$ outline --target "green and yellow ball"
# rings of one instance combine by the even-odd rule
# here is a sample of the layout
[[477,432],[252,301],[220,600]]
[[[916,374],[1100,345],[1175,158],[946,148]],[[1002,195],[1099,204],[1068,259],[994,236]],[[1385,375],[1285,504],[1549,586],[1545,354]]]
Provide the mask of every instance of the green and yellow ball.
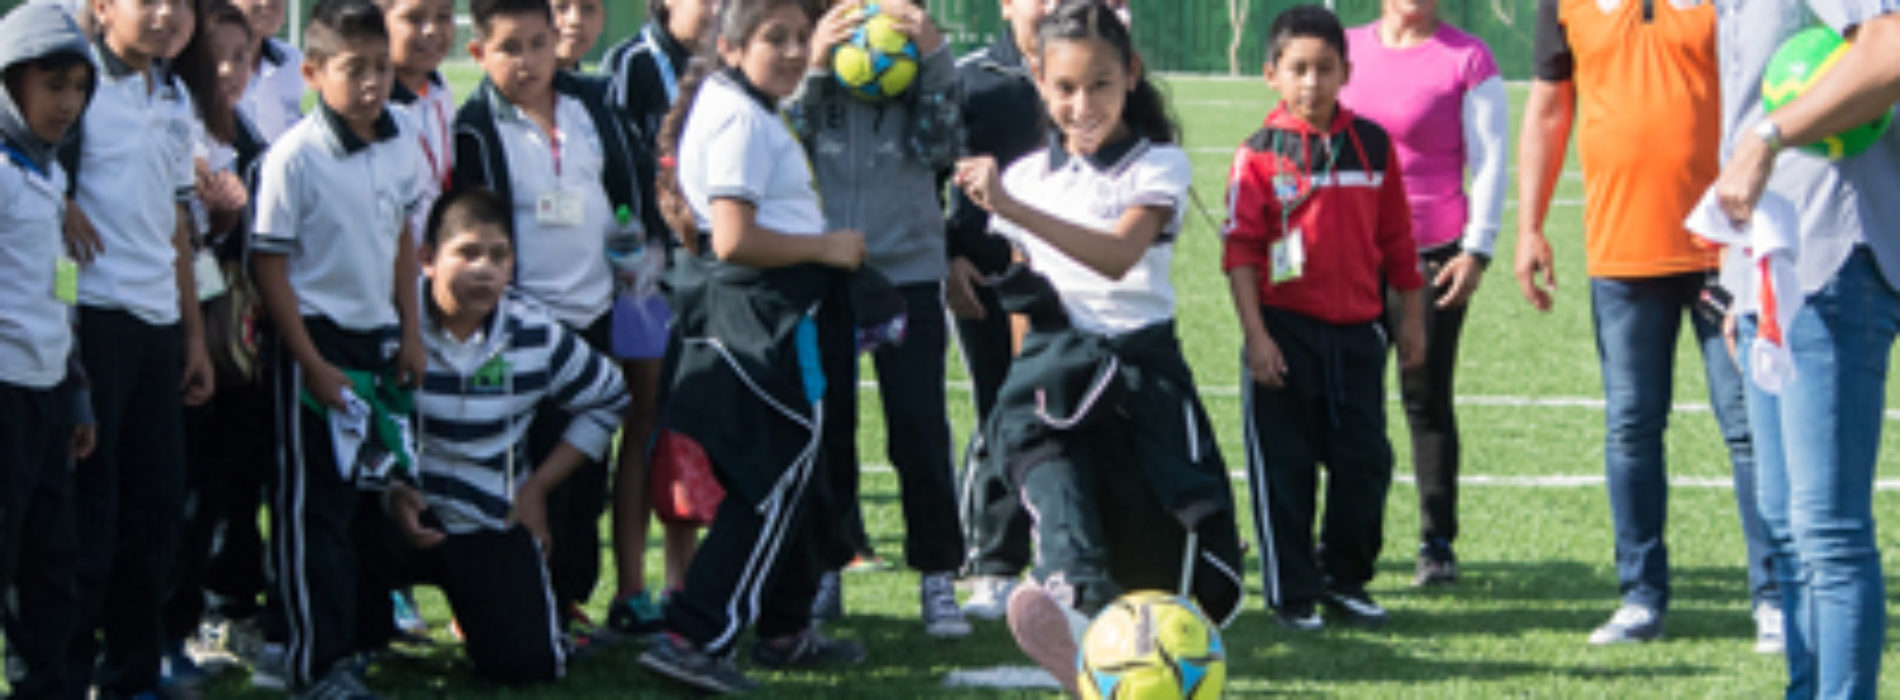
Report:
[[1096,616],[1084,635],[1077,658],[1078,687],[1084,700],[1211,700],[1222,696],[1226,675],[1225,650],[1218,629],[1190,599],[1158,591],[1136,591],[1117,599]]
[[[1851,44],[1828,26],[1815,26],[1803,30],[1785,40],[1772,57],[1763,76],[1762,97],[1764,109],[1771,113],[1800,96],[1821,80],[1846,53]],[[1801,148],[1833,160],[1838,160],[1859,154],[1875,144],[1886,132],[1892,121],[1892,111],[1873,121],[1849,129]]]
[[832,57],[832,72],[838,82],[854,96],[873,101],[888,99],[902,94],[913,84],[919,72],[920,54],[914,40],[897,29],[895,19],[881,12],[877,3],[863,5],[861,12],[864,20],[849,39],[835,47]]

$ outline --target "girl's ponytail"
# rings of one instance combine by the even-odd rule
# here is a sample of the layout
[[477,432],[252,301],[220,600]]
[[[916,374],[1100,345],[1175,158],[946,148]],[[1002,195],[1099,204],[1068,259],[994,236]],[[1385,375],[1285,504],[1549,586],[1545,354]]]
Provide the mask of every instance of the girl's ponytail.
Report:
[[685,198],[679,182],[678,163],[680,139],[691,113],[699,91],[706,81],[720,67],[716,54],[712,56],[701,55],[691,62],[680,83],[677,96],[663,120],[656,140],[658,163],[656,188],[661,214],[667,223],[678,235],[683,246],[694,254],[699,253],[699,232],[697,222]]

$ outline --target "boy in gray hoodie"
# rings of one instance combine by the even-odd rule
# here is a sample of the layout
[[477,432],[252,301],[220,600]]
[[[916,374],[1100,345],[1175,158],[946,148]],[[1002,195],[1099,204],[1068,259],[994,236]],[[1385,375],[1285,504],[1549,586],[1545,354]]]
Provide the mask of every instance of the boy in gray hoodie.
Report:
[[71,631],[74,606],[73,574],[77,549],[72,498],[72,463],[90,452],[94,436],[83,375],[72,360],[71,306],[76,298],[77,266],[64,254],[62,233],[67,179],[54,150],[88,105],[95,80],[85,37],[59,5],[30,2],[0,18],[0,142],[6,157],[0,164],[0,302],[9,310],[0,320],[0,533],[0,588],[12,586],[18,598],[6,618],[7,650],[24,663],[24,677],[14,677],[14,698],[73,696],[84,691],[84,681],[67,677],[62,659]]
[[[810,70],[791,107],[792,122],[809,153],[829,227],[865,231],[869,265],[897,285],[907,307],[909,323],[898,343],[882,345],[873,355],[887,428],[887,453],[899,476],[907,532],[905,550],[909,565],[923,574],[919,599],[927,633],[939,637],[962,637],[971,630],[954,600],[954,573],[962,564],[963,546],[956,508],[950,431],[945,411],[945,356],[947,335],[941,290],[947,267],[938,174],[954,164],[961,138],[961,116],[953,54],[919,0],[883,0],[870,4],[834,1],[813,32]],[[914,84],[902,94],[875,103],[852,96],[831,74],[831,53],[875,12],[890,15],[899,30],[913,39],[922,58]],[[822,618],[842,614],[840,579],[835,572],[858,554],[868,552],[857,506],[858,463],[853,428],[835,432],[848,438],[825,448],[831,457],[829,498],[838,541],[826,549],[824,578],[814,612]],[[856,422],[856,405],[825,408],[830,419]]]

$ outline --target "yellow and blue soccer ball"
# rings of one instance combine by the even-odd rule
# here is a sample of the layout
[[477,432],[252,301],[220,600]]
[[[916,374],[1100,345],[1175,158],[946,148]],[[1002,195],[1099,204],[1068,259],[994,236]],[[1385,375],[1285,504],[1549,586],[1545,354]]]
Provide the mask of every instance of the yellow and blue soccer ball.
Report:
[[1137,591],[1117,599],[1094,618],[1084,636],[1077,656],[1078,686],[1084,700],[1208,700],[1221,697],[1226,679],[1225,651],[1218,629],[1190,599],[1158,591]]
[[[1850,44],[1828,26],[1815,26],[1803,30],[1785,40],[1772,57],[1763,76],[1762,95],[1764,109],[1771,113],[1803,94],[1820,80],[1848,50]],[[1893,115],[1890,111],[1875,120],[1833,135],[1802,148],[1813,153],[1835,160],[1850,157],[1868,149],[1883,136],[1891,124]]]
[[914,41],[896,28],[895,19],[881,11],[877,3],[868,3],[861,10],[864,20],[848,40],[839,44],[834,50],[832,61],[833,74],[838,82],[854,96],[871,101],[883,100],[900,95],[910,87],[918,75],[920,64],[920,53]]

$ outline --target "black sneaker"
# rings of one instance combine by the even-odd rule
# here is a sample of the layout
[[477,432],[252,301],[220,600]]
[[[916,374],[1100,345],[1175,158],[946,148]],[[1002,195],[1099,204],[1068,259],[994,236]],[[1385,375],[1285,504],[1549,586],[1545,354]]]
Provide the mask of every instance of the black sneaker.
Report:
[[825,637],[813,626],[801,632],[767,640],[759,640],[753,647],[752,660],[758,666],[775,670],[858,665],[866,658],[866,651],[860,643],[846,640],[833,640]]
[[1412,586],[1421,587],[1449,585],[1455,583],[1458,575],[1456,557],[1449,543],[1441,540],[1436,540],[1420,544]]
[[638,659],[640,665],[658,674],[708,693],[719,694],[737,694],[756,688],[758,684],[746,676],[735,667],[729,658],[715,657],[704,653],[679,636],[668,633],[653,635],[650,647]]
[[1314,631],[1323,630],[1325,623],[1313,601],[1300,601],[1286,604],[1276,609],[1275,614],[1276,621],[1283,627],[1301,631]]
[[1389,622],[1390,614],[1362,590],[1354,591],[1331,590],[1327,592],[1324,603],[1331,611],[1340,615],[1345,623],[1366,627],[1379,627]]

